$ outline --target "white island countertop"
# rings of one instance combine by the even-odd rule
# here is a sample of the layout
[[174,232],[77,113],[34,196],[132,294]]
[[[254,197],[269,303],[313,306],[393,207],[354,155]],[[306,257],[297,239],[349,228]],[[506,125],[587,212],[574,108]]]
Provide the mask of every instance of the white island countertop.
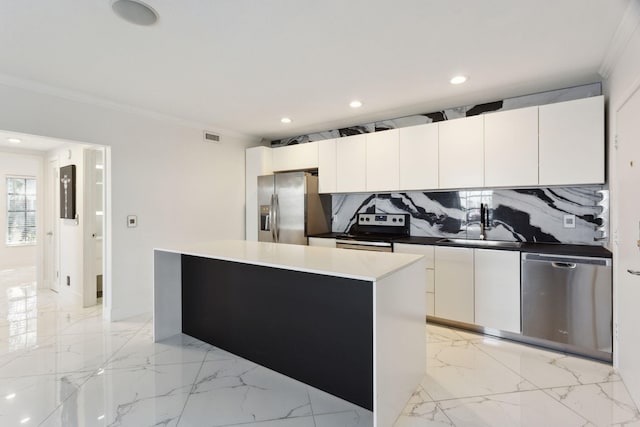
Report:
[[174,253],[283,269],[370,281],[376,281],[410,264],[420,261],[423,257],[419,255],[366,251],[286,244],[236,240],[214,241],[169,248],[155,248],[159,251]]

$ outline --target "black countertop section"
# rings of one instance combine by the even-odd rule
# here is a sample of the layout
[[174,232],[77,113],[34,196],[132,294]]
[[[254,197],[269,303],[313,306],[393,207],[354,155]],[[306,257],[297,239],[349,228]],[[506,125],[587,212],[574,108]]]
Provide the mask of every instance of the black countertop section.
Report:
[[[439,242],[444,237],[415,237],[411,236],[409,237],[394,239],[393,242],[398,243],[424,245],[451,246],[503,250],[551,254],[562,255],[612,258],[612,253],[604,247],[600,246],[583,245],[552,243],[524,243],[519,247],[488,247],[483,245],[463,244],[448,242]],[[324,233],[308,237],[331,238],[335,238],[345,233]]]

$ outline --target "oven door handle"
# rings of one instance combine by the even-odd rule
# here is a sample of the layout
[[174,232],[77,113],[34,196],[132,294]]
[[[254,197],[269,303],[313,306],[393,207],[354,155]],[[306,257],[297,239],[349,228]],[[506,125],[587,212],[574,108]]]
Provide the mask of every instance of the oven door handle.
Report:
[[392,244],[388,242],[363,241],[351,240],[337,240],[336,245],[337,248],[350,249],[362,250],[377,251],[381,251],[392,252]]

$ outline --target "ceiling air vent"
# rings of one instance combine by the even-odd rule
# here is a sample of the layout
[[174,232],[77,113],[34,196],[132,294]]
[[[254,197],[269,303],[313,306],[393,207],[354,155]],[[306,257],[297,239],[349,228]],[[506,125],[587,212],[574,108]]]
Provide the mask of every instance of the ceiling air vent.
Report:
[[220,136],[211,132],[205,131],[204,132],[204,140],[208,142],[219,142],[220,140]]

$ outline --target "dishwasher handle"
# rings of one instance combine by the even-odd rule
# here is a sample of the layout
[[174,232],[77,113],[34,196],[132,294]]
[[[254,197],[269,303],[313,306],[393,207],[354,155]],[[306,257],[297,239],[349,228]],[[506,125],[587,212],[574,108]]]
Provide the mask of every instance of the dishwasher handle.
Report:
[[553,266],[559,268],[575,268],[581,264],[588,264],[608,267],[611,266],[611,258],[572,256],[536,253],[522,253],[522,261],[525,262],[548,262],[553,263]]
[[576,263],[562,262],[555,262],[555,261],[551,263],[553,267],[558,268],[571,269],[575,269],[577,265]]

